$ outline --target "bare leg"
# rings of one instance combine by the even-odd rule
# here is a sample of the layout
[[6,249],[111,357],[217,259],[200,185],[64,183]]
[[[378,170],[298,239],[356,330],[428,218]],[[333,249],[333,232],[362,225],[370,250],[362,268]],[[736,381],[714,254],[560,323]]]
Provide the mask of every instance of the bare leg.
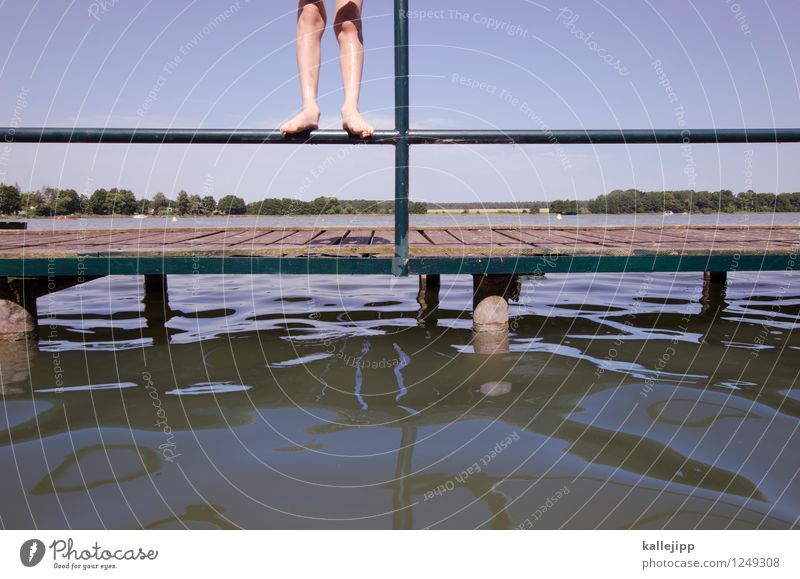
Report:
[[326,13],[323,0],[300,0],[298,5],[296,53],[303,105],[303,110],[293,118],[282,125],[280,129],[282,133],[298,133],[318,128],[320,112],[317,100],[321,50],[321,40],[326,24]]
[[358,109],[359,96],[364,57],[361,18],[362,0],[336,0],[334,24],[334,31],[340,46],[340,63],[343,80],[345,99],[341,110],[343,124],[343,128],[353,135],[361,137],[370,137],[374,131],[372,126],[363,118]]

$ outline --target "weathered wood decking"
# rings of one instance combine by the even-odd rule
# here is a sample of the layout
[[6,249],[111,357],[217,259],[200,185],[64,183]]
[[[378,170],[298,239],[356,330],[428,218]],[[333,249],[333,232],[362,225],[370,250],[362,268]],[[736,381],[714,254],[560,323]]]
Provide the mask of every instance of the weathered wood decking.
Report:
[[[705,271],[738,269],[792,269],[800,246],[800,226],[676,226],[556,227],[475,226],[471,227],[415,227],[409,231],[410,273],[474,273],[490,262],[501,273],[523,273],[537,263],[547,266],[542,271]],[[74,275],[75,261],[92,264],[92,273],[200,273],[235,272],[270,273],[283,260],[285,273],[382,273],[385,262],[393,256],[394,230],[363,227],[309,227],[251,228],[233,227],[221,229],[197,228],[102,230],[0,231],[0,275]],[[464,270],[458,264],[472,264]]]
[[[675,226],[558,227],[471,226],[467,227],[420,227],[411,229],[409,242],[412,256],[440,257],[534,255],[601,255],[616,256],[658,254],[698,254],[739,252],[777,254],[792,253],[800,248],[800,226]],[[392,255],[394,230],[363,227],[309,227],[251,228],[233,227],[229,228],[102,230],[0,231],[0,258],[68,257],[87,256],[164,257],[192,255],[217,256],[330,257],[353,256],[363,257]]]

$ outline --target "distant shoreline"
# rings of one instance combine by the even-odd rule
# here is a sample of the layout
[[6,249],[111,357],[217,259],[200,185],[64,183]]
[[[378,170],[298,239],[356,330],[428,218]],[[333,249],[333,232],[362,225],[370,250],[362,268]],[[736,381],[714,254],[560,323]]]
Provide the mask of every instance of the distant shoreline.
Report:
[[[301,214],[284,215],[276,214],[247,214],[227,215],[223,214],[209,215],[148,215],[143,219],[158,220],[171,220],[173,217],[181,221],[215,219],[248,219],[257,218],[306,219],[310,217],[328,218],[333,217],[393,217],[394,213],[332,214],[310,214]],[[427,215],[470,216],[489,214],[496,215],[527,215],[532,217],[543,218],[559,215],[555,212],[547,213],[541,213],[524,209],[508,209],[490,208],[488,209],[440,209],[428,210],[426,214],[411,215],[414,217]],[[94,215],[44,216],[33,215],[29,216],[10,216],[0,214],[0,221],[21,222],[30,220],[43,221],[66,221],[89,220],[134,219],[133,215],[124,214],[106,215]],[[776,214],[797,215],[797,212],[777,211],[718,211],[714,212],[690,212],[672,213],[665,216],[738,215],[763,215]],[[569,213],[564,215],[574,216],[595,217],[612,216],[617,217],[626,216],[661,216],[663,212],[653,212],[619,213]]]

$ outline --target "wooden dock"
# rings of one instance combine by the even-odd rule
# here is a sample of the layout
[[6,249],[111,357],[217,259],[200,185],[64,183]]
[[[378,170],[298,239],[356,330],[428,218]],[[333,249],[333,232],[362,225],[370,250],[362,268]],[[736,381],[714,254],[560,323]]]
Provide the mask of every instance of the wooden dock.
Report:
[[[392,275],[396,263],[394,230],[364,227],[285,227],[171,228],[18,231],[0,230],[0,336],[24,333],[19,327],[35,328],[37,297],[104,275],[144,275],[146,292],[166,294],[167,274],[335,274]],[[420,275],[420,306],[437,305],[440,274],[471,274],[475,280],[475,318],[487,327],[502,326],[508,301],[518,295],[520,276],[562,272],[705,272],[710,283],[724,282],[727,271],[797,270],[800,250],[800,225],[796,226],[685,226],[551,227],[531,226],[415,227],[409,230],[409,256],[403,263],[404,275]],[[491,304],[484,316],[478,306],[484,301]]]
[[[88,275],[170,273],[390,273],[383,267],[394,251],[394,230],[363,227],[251,227],[103,230],[0,231],[0,275]],[[530,263],[545,271],[726,271],[732,269],[785,269],[800,250],[800,226],[530,227],[499,226],[489,227],[417,227],[409,229],[409,273],[483,273],[488,264],[492,273],[524,273]],[[186,270],[186,263],[194,264],[191,272]],[[72,271],[80,260],[82,268]],[[306,264],[298,270],[296,264]]]

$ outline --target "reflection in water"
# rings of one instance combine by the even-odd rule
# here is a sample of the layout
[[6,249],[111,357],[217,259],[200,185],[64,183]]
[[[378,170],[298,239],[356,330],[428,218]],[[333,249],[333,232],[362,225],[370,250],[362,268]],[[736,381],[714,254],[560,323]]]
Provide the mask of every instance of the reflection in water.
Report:
[[224,508],[215,505],[203,504],[191,504],[186,506],[185,511],[179,515],[155,521],[146,525],[147,529],[159,530],[176,529],[238,529],[238,527],[222,515]]
[[149,448],[114,444],[85,447],[68,457],[60,464],[56,466],[30,490],[31,494],[60,493],[82,491],[109,484],[119,484],[149,474],[157,468],[159,462],[156,452]]
[[417,279],[235,276],[171,277],[168,300],[144,296],[140,278],[105,278],[63,292],[47,315],[56,330],[36,347],[0,346],[3,403],[0,458],[7,476],[0,480],[0,518],[8,528],[237,528],[474,528],[665,528],[788,528],[796,525],[800,502],[798,486],[800,402],[796,387],[800,291],[792,275],[780,273],[730,275],[727,286],[704,289],[700,275],[554,275],[526,282],[501,347],[476,347],[471,314],[471,278],[442,278],[440,301],[420,307]]

